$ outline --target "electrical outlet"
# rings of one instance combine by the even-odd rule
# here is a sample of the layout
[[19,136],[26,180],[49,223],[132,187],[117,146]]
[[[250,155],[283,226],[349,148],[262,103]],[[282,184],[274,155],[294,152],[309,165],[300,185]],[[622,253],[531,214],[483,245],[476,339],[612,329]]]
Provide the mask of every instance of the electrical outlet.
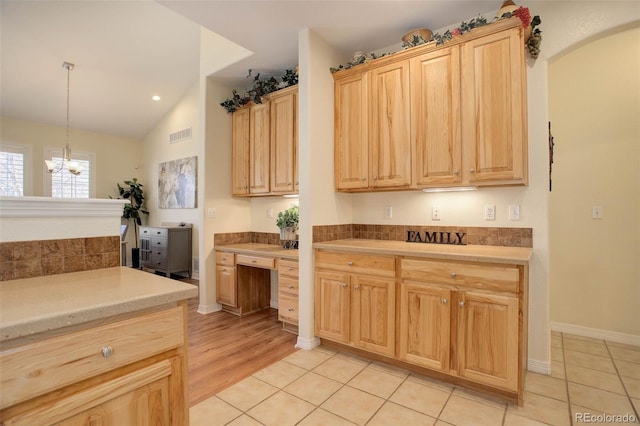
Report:
[[433,206],[432,209],[432,220],[440,220],[441,218],[441,210],[439,206]]
[[496,216],[495,205],[485,205],[484,210],[484,219],[488,221],[492,221],[495,220]]
[[385,206],[384,209],[384,218],[387,219],[391,219],[393,214],[393,208],[390,206]]
[[273,208],[268,208],[266,213],[266,217],[269,218],[273,218],[274,216],[274,212]]
[[603,219],[603,206],[593,206],[592,209],[592,219]]
[[520,219],[520,206],[518,205],[509,205],[509,220],[514,221],[519,221]]

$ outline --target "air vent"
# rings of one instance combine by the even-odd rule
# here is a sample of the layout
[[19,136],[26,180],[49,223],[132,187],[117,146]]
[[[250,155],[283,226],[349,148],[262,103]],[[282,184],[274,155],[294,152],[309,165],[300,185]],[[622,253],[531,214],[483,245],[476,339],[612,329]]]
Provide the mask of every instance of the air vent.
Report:
[[170,144],[172,144],[180,142],[189,139],[191,139],[192,135],[192,127],[190,127],[175,132],[170,134],[169,136],[169,140]]

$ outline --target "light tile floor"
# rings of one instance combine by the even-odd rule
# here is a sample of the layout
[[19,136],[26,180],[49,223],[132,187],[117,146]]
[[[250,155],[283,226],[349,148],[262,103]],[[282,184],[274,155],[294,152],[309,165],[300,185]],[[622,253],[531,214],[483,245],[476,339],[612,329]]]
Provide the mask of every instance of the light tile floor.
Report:
[[373,426],[450,425],[462,426],[523,425],[621,424],[614,418],[587,418],[587,414],[595,416],[612,415],[632,416],[637,424],[640,407],[640,347],[553,332],[551,349],[552,371],[550,376],[528,372],[526,376],[524,405],[520,407],[448,384],[379,363],[322,348],[297,352],[192,407],[190,413],[192,426],[239,425],[285,426],[290,425],[312,426],[369,425]]

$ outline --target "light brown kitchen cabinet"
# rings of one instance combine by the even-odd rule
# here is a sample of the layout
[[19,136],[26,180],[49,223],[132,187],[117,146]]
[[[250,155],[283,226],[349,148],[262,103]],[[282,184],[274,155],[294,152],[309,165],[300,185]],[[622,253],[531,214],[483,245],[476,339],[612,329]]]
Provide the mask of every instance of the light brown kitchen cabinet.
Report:
[[298,106],[296,85],[272,93],[263,97],[263,104],[252,104],[235,111],[232,115],[232,193],[235,196],[258,196],[292,194],[298,193],[298,158],[297,112]]
[[250,165],[249,156],[250,134],[250,108],[248,107],[236,111],[232,115],[232,194],[235,196],[249,195],[249,169]]
[[180,306],[106,323],[51,336],[30,336],[21,346],[4,345],[0,355],[3,368],[2,381],[2,397],[0,417],[5,425],[66,425],[89,424],[116,425],[129,424],[152,425],[188,425],[187,380],[187,364],[185,356],[186,305]]
[[411,92],[412,142],[415,148],[413,171],[415,187],[444,186],[458,184],[462,181],[462,135],[460,77],[460,49],[458,45],[436,50],[410,59],[411,71]]
[[395,261],[393,257],[385,256],[373,256],[349,253],[317,251],[316,256],[316,270],[315,279],[316,293],[315,316],[316,335],[387,356],[394,356],[395,347],[395,279],[389,277],[395,276]]
[[250,109],[249,170],[249,194],[267,194],[270,190],[269,180],[270,174],[270,103],[266,102],[262,104],[251,105]]
[[271,193],[284,194],[296,193],[298,188],[297,139],[297,86],[273,92],[270,97],[270,125],[271,133],[270,138],[271,144],[270,183]]
[[523,31],[520,26],[465,42],[461,45],[462,53],[462,83],[463,105],[463,137],[465,145],[465,169],[469,183],[478,185],[515,184],[526,184],[528,175],[527,160],[527,106]]
[[234,254],[225,252],[216,252],[216,301],[221,304],[237,307],[237,287],[235,261]]
[[417,189],[433,187],[526,185],[528,180],[526,85],[523,30],[518,19],[507,19],[475,29],[442,45],[428,43],[334,73],[335,107],[335,189],[346,192]]
[[402,61],[375,68],[370,71],[371,86],[370,90],[369,119],[370,131],[369,135],[370,153],[370,186],[374,188],[396,188],[409,187],[411,183],[411,145],[410,136],[411,132],[409,70],[409,61]]
[[336,190],[351,190],[369,188],[369,155],[368,86],[368,73],[356,73],[343,78],[335,79],[335,110],[334,177]]
[[278,314],[279,320],[283,322],[283,327],[288,330],[295,331],[287,328],[287,324],[297,327],[298,323],[299,313],[298,305],[299,299],[298,285],[299,281],[298,272],[298,261],[286,259],[278,259]]

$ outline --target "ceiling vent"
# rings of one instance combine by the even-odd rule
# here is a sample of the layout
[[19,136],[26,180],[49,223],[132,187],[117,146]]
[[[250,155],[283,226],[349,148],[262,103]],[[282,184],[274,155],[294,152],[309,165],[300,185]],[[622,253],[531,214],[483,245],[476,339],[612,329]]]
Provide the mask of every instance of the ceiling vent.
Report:
[[169,136],[169,140],[170,144],[178,143],[179,142],[192,138],[192,127],[190,127],[175,132],[170,134]]

